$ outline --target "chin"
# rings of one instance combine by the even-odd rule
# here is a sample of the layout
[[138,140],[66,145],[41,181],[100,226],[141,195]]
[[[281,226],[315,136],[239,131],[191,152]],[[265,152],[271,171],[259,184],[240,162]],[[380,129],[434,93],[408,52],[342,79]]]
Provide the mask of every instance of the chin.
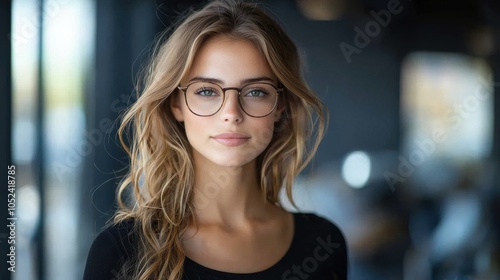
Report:
[[253,161],[255,159],[248,159],[228,158],[217,158],[219,159],[214,159],[212,162],[217,165],[223,167],[234,167],[232,168],[239,167],[243,167]]
[[253,151],[248,150],[245,152],[240,150],[238,151],[235,150],[231,151],[226,149],[224,150],[215,150],[203,152],[194,149],[194,158],[201,163],[204,162],[204,164],[212,164],[216,166],[232,168],[243,167],[247,166],[254,163],[259,154],[259,150]]

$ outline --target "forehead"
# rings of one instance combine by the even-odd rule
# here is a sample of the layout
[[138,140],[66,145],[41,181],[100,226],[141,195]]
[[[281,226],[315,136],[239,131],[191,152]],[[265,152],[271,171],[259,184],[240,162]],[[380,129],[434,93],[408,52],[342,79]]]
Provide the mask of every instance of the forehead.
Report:
[[220,35],[208,39],[203,44],[196,54],[187,76],[185,80],[188,81],[195,77],[201,77],[221,80],[223,84],[241,84],[242,81],[258,77],[267,77],[276,80],[275,76],[271,70],[265,57],[253,42],[249,40]]

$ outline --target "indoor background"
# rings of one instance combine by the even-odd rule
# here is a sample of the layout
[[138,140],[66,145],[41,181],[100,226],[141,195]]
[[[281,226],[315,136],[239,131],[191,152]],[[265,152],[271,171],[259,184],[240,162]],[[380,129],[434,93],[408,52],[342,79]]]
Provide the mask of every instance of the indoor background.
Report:
[[[305,63],[304,76],[329,109],[330,119],[327,134],[311,167],[297,179],[295,193],[300,211],[314,212],[331,220],[343,230],[349,246],[349,279],[500,279],[500,97],[500,2],[492,0],[431,1],[427,0],[268,0],[260,2],[282,25],[297,44]],[[8,165],[16,166],[16,273],[10,273],[6,267],[9,233],[7,226],[0,226],[0,279],[81,280],[90,243],[113,214],[115,189],[127,166],[127,158],[117,139],[116,131],[122,111],[135,100],[134,85],[137,72],[149,56],[156,34],[173,24],[179,15],[201,6],[202,1],[74,0],[13,0],[0,2],[0,125],[0,165],[6,178]],[[0,186],[0,221],[8,221],[7,186]]]

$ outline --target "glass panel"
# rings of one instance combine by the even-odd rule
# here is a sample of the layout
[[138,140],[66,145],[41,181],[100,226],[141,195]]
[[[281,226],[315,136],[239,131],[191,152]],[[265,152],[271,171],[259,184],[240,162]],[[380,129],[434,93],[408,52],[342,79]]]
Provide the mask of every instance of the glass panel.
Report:
[[16,231],[16,266],[23,269],[17,269],[12,275],[14,279],[37,279],[35,273],[36,262],[34,238],[39,221],[40,209],[40,202],[39,187],[34,169],[34,162],[37,149],[37,119],[38,51],[39,24],[38,19],[38,0],[19,0],[13,1],[12,12],[12,33],[10,34],[12,50],[12,76],[13,88],[12,111],[12,128],[13,162],[16,167],[16,200],[18,224]]
[[[37,259],[35,255],[36,249],[34,239],[39,221],[41,200],[39,189],[40,183],[33,169],[36,165],[35,158],[38,148],[37,131],[43,130],[44,155],[45,183],[45,246],[43,254],[46,258],[45,279],[80,279],[83,265],[77,254],[78,193],[81,171],[82,158],[87,155],[85,141],[83,105],[85,85],[87,81],[94,43],[94,2],[87,0],[43,1],[42,13],[43,23],[39,23],[40,13],[40,0],[15,0],[13,4],[13,24],[11,36],[13,67],[13,158],[17,171],[18,222],[17,241],[18,268],[13,279],[37,279],[41,276],[36,274]],[[44,128],[37,127],[38,81],[38,69],[40,61],[42,61],[44,93],[43,116]],[[44,28],[42,41],[43,61],[38,57],[40,27]]]
[[95,19],[94,2],[87,0],[44,1],[44,8],[43,67],[45,101],[44,132],[46,156],[44,160],[46,175],[45,189],[46,237],[45,255],[47,259],[46,279],[81,279],[82,262],[79,258],[77,244],[79,200],[79,191],[81,179],[82,163],[85,157],[89,155],[92,149],[86,139],[84,108],[83,102],[89,70],[93,65],[94,27]]

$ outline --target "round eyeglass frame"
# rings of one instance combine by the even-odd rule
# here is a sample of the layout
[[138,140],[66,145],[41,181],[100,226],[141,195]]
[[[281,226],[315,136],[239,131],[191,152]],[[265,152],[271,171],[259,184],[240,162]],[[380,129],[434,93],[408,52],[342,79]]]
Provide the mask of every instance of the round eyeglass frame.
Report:
[[[184,93],[184,97],[185,103],[189,110],[194,114],[201,117],[207,117],[212,116],[216,114],[221,110],[224,105],[226,101],[226,90],[234,90],[238,92],[238,103],[242,111],[250,117],[259,118],[265,117],[271,114],[276,108],[278,103],[279,97],[281,92],[283,92],[283,88],[276,87],[276,86],[270,83],[262,82],[251,83],[247,84],[240,88],[234,87],[228,87],[224,88],[217,83],[209,82],[205,82],[219,87],[222,91],[223,98],[222,102],[220,106],[214,113],[210,114],[199,114],[193,111],[190,107],[188,103],[186,93],[187,95],[187,90],[189,86],[200,81],[195,81],[190,83],[183,87],[179,85],[180,86],[176,87]],[[257,116],[249,114],[243,107],[240,96],[242,89],[253,84],[264,84],[272,86],[276,91],[276,99],[272,109],[266,114],[261,116]]]

